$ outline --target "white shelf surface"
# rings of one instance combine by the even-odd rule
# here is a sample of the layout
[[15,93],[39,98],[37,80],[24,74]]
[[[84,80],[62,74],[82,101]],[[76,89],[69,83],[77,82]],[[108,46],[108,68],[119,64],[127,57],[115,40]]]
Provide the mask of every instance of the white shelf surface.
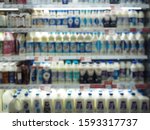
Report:
[[11,8],[26,9],[34,9],[32,8],[40,9],[44,9],[48,8],[50,10],[98,10],[113,9],[124,8],[124,7],[128,9],[137,9],[135,10],[144,9],[148,9],[149,7],[149,5],[147,4],[99,4],[101,3],[97,4],[85,4],[79,3],[81,4],[74,3],[72,4],[66,4],[68,5],[60,4],[46,4],[48,5],[43,4],[39,5],[37,3],[37,5],[19,4],[1,4],[0,8],[1,7],[6,8]]
[[127,28],[121,27],[112,28],[110,27],[111,28],[98,27],[92,28],[94,27],[88,28],[63,28],[49,27],[37,28],[39,27],[35,28],[0,28],[0,32],[14,32],[18,33],[16,32],[20,33],[23,32],[21,33],[32,32],[102,32],[106,33],[104,32],[108,33],[111,32],[109,33],[118,32],[139,32],[137,31],[146,32],[150,32],[150,28],[146,27],[146,28],[137,27],[133,28],[125,27]]
[[38,62],[47,61],[51,61],[66,60],[68,59],[73,60],[89,61],[94,60],[133,60],[131,59],[135,60],[134,59],[140,60],[144,60],[148,59],[148,56],[144,55],[139,56],[137,55],[133,56],[135,55],[119,55],[121,56],[117,55],[101,55],[101,56],[92,54],[90,55],[91,54],[87,55],[73,56],[0,56],[0,61],[2,62],[17,61],[15,62],[19,61],[30,60],[34,60]]

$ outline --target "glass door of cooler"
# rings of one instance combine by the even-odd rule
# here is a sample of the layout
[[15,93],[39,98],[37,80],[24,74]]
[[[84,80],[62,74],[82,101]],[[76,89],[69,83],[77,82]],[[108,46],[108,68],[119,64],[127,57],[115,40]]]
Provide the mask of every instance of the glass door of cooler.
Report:
[[[136,1],[116,0],[59,0],[42,0],[44,1],[24,0],[19,1],[4,0],[4,2],[0,2],[0,89],[0,112],[23,112],[27,113],[32,112],[41,113],[45,112],[49,113],[52,112],[57,113],[64,112],[68,113],[73,112],[85,113],[94,112],[102,113],[103,112],[117,113],[124,112],[131,113],[144,112],[149,112],[150,104],[149,100],[150,94],[150,19],[149,0]],[[20,104],[17,109],[15,106],[16,103]]]

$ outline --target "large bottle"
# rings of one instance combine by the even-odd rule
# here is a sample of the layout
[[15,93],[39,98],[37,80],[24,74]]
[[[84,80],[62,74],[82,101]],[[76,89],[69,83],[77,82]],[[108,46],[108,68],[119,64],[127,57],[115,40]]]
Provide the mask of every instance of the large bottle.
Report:
[[85,43],[84,41],[85,47],[85,53],[89,55],[91,55],[92,51],[92,38],[91,33],[90,35],[89,33],[85,35],[84,39]]
[[134,28],[137,27],[138,23],[138,13],[136,11],[132,10],[130,10],[129,13],[129,22],[130,28]]
[[101,66],[102,74],[101,73],[102,79],[102,83],[104,83],[107,79],[108,78],[107,65],[105,62],[101,62]]
[[120,81],[125,81],[126,79],[126,65],[124,61],[121,61],[120,64]]
[[108,35],[106,37],[106,54],[110,55],[114,54],[115,48],[112,36]]
[[136,38],[138,46],[138,54],[140,55],[144,55],[145,53],[145,45],[144,47],[145,40],[142,34],[141,33],[137,33],[136,36]]
[[141,28],[145,27],[144,26],[145,20],[144,22],[145,18],[144,13],[143,11],[139,11],[138,14],[138,26]]
[[63,46],[62,41],[63,43],[62,39],[63,40],[62,34],[61,33],[57,33],[59,34],[56,34],[55,39],[56,44],[55,42],[56,51],[56,55],[58,55],[62,54],[63,50]]
[[30,84],[37,84],[38,78],[37,73],[38,75],[38,69],[36,64],[34,62],[31,68],[30,75]]
[[114,67],[114,63],[111,61],[110,60],[107,64],[107,72],[108,74],[107,81],[111,81],[112,82],[113,81]]
[[137,62],[135,61],[133,61],[131,65],[131,80],[135,82],[139,81],[138,80],[138,69]]
[[114,82],[119,82],[120,80],[120,66],[119,62],[114,62],[114,72],[113,76]]
[[52,62],[51,68],[52,74],[52,83],[54,84],[58,82],[58,68],[57,70],[58,65],[57,62]]
[[80,63],[79,67],[80,77],[80,83],[83,84],[87,83],[87,73],[86,64],[84,63]]
[[68,83],[72,83],[73,79],[73,72],[72,68],[71,61],[67,60],[65,64],[65,82]]
[[48,44],[49,38],[48,37],[48,33],[44,33],[43,31],[40,44],[40,51],[41,55],[42,55],[46,56],[48,51]]
[[34,54],[34,46],[33,37],[33,33],[28,33],[26,37],[26,55],[33,56]]
[[101,83],[102,79],[102,77],[101,79],[102,73],[101,64],[99,63],[94,63],[93,68],[94,68],[94,72],[95,74],[93,78],[94,78],[94,82],[97,83]]
[[42,107],[42,100],[40,94],[41,93],[36,93],[36,94],[33,100],[33,112],[36,113],[42,113],[43,112]]
[[106,45],[107,47],[106,42],[106,38],[104,34],[101,34],[99,37],[100,45],[99,49],[100,47],[100,54],[106,54],[107,53],[107,49]]
[[53,104],[52,94],[50,93],[46,93],[43,100],[43,112],[46,113],[52,113],[54,111],[52,106]]
[[73,78],[73,83],[76,83],[74,84],[79,83],[80,74],[79,71],[79,62],[75,60],[74,62],[73,60],[72,66],[73,76],[72,74]]
[[58,74],[58,83],[61,84],[65,82],[65,68],[64,61],[59,61],[57,69],[59,70],[57,70]]
[[70,40],[70,51],[71,55],[77,55],[78,49],[78,47],[77,44],[78,46],[77,41],[78,41],[77,38],[77,34],[75,33],[71,33]]

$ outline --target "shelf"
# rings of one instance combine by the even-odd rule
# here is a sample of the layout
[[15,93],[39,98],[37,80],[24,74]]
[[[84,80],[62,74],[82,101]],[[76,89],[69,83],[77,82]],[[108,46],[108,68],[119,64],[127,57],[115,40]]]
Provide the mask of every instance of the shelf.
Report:
[[0,7],[4,9],[4,8],[8,8],[8,9],[12,8],[25,9],[36,9],[40,10],[41,9],[58,10],[96,10],[117,9],[119,8],[124,9],[136,9],[134,10],[148,9],[149,7],[149,5],[147,4],[90,4],[92,3],[88,4],[81,4],[73,3],[71,4],[64,5],[62,4],[52,4],[44,5],[46,4],[37,5],[39,4],[35,5],[21,4],[1,4],[1,6]]
[[95,88],[93,89],[99,88],[103,89],[104,88],[110,89],[114,88],[123,89],[145,89],[149,87],[150,87],[150,84],[139,83],[129,82],[119,82],[121,83],[111,84],[76,84],[78,83],[74,84],[73,83],[71,84],[72,83],[68,84],[61,83],[59,84],[36,84],[24,85],[8,84],[0,84],[0,89],[20,89],[18,88],[27,89],[38,88],[43,90],[55,88],[56,89],[62,88],[75,89],[73,88],[80,89],[78,88],[82,89]]
[[119,28],[97,28],[99,27],[95,28],[54,28],[56,27],[52,28],[48,27],[46,28],[42,27],[44,28],[0,28],[0,32],[9,32],[20,33],[35,32],[102,32],[106,33],[121,32],[136,32],[140,31],[141,32],[148,33],[150,32],[150,28],[149,27],[141,28],[127,28],[119,27],[121,28],[117,27]]
[[133,60],[131,59],[135,60],[134,59],[140,60],[144,60],[148,59],[148,56],[144,55],[140,56],[139,54],[139,56],[137,55],[133,56],[132,54],[132,56],[128,55],[119,55],[121,56],[115,55],[104,55],[100,56],[96,55],[91,56],[89,53],[88,55],[84,56],[86,55],[74,56],[61,56],[63,55],[59,56],[0,56],[0,61],[2,62],[17,61],[15,62],[19,61],[30,60],[35,60],[35,62],[50,61],[48,62],[52,61],[67,60],[67,59],[70,60],[79,60],[87,62],[90,62],[92,60]]

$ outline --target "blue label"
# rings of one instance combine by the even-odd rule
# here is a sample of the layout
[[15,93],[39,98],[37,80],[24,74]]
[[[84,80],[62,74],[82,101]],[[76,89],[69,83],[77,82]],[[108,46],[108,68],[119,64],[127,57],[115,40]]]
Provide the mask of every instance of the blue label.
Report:
[[63,51],[63,46],[61,42],[57,42],[56,44],[55,42],[56,52],[57,53],[62,53]]
[[107,77],[107,71],[102,71],[101,77],[102,75],[102,80],[105,80]]
[[82,111],[83,107],[83,105],[81,101],[77,101],[76,105],[76,109],[79,111]]
[[43,19],[42,18],[38,18],[36,22],[38,23],[36,24],[40,26],[43,25]]
[[86,109],[89,110],[93,110],[93,105],[91,101],[88,101],[86,105]]
[[68,4],[69,2],[69,0],[62,0],[62,4]]
[[137,102],[132,102],[131,106],[131,110],[136,112],[138,109],[138,107]]
[[62,110],[62,106],[60,101],[57,101],[55,104],[55,108],[56,112],[60,112]]
[[109,110],[114,111],[115,109],[115,105],[113,101],[110,101],[109,104]]
[[120,109],[124,111],[127,109],[127,105],[125,101],[122,101],[120,105]]
[[139,18],[138,20],[139,24],[144,24],[145,21],[144,18]]
[[67,25],[67,21],[68,23],[67,19],[63,18],[65,19],[62,19],[62,25],[65,25],[63,26]]
[[41,49],[41,45],[40,47],[41,43],[37,42],[35,44],[35,53],[40,53]]
[[113,76],[116,81],[119,77],[120,73],[120,71],[118,70],[114,70],[114,76]]
[[94,24],[95,26],[99,26],[100,23],[99,18],[95,18],[94,20]]
[[37,100],[36,99],[34,104],[35,108],[35,112],[37,113],[40,113],[41,112],[40,105],[39,101]]
[[73,108],[72,103],[71,101],[67,101],[66,104],[65,109],[66,107],[66,111],[72,111]]
[[15,83],[15,72],[9,72],[9,83]]
[[131,18],[129,18],[130,25],[135,26],[137,25],[137,18],[133,17]]
[[84,43],[85,45],[85,52],[88,53],[92,53],[92,43],[90,42],[86,42]]
[[63,24],[63,19],[56,19],[56,23],[57,27],[58,25],[62,26]]
[[56,19],[52,18],[54,19],[49,19],[49,25],[52,26],[56,26]]
[[35,68],[31,71],[33,71],[31,75],[31,79],[33,83],[34,82],[37,80],[37,69]]
[[97,41],[93,43],[92,46],[92,52],[94,53],[98,53],[100,50],[100,41]]
[[64,42],[63,45],[63,52],[65,53],[69,53],[70,51],[70,42]]
[[73,28],[74,20],[74,18],[73,17],[69,17],[67,21],[68,21],[68,28]]
[[81,21],[80,20],[81,23],[80,24],[84,27],[88,26],[87,25],[87,19],[85,18],[80,19]]
[[29,102],[24,101],[23,104],[23,108],[25,113],[30,113],[30,107],[28,103]]
[[74,20],[74,26],[75,28],[79,28],[80,26],[80,18],[79,17],[75,17]]
[[104,110],[104,105],[102,101],[99,101],[97,105],[97,109],[100,110]]
[[48,49],[47,51],[48,46],[46,42],[42,42],[41,41],[40,46],[41,51],[39,52],[43,53],[47,53]]
[[55,47],[55,42],[49,42],[48,45],[48,53],[55,53],[56,52]]
[[35,26],[37,25],[37,19],[33,19],[32,21],[32,25]]
[[32,42],[27,42],[26,47],[26,52],[29,53],[34,53],[34,43]]
[[69,81],[73,82],[72,81],[73,75],[72,71],[70,72],[66,72],[66,76],[65,74],[66,78],[66,82]]
[[85,52],[85,43],[81,43],[83,42],[79,43],[81,42],[77,43],[79,44],[79,48],[78,52],[83,53]]
[[70,45],[70,52],[73,53],[77,53],[77,47],[78,43],[74,42],[71,42]]

